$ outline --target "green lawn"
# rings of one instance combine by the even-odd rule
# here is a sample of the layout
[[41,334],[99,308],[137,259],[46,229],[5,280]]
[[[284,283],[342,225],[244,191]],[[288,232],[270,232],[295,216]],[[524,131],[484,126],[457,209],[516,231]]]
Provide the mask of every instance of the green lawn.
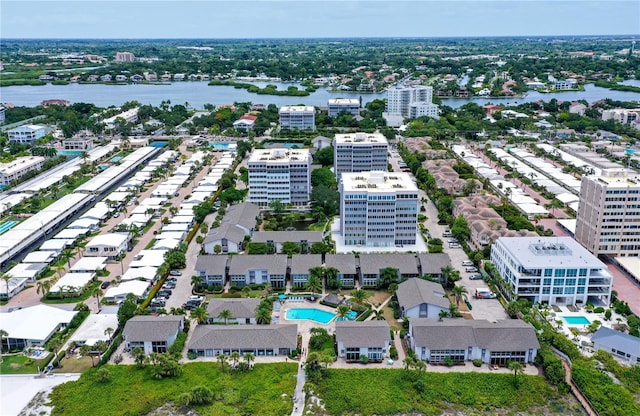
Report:
[[422,373],[418,382],[411,381],[405,370],[381,369],[361,369],[357,370],[329,369],[326,377],[314,388],[315,392],[325,404],[326,412],[332,415],[347,415],[354,414],[369,415],[376,414],[380,415],[411,414],[439,415],[443,413],[484,414],[528,414],[563,415],[582,414],[568,396],[563,396],[546,383],[543,377],[533,376],[519,376],[520,386],[517,390],[513,385],[513,374],[450,373]]
[[33,360],[21,354],[15,355],[3,355],[3,360],[0,366],[0,374],[37,374],[38,368],[42,369],[46,365],[44,360]]
[[[184,372],[179,378],[158,380],[151,378],[149,369],[139,369],[134,366],[102,366],[111,372],[111,379],[104,384],[96,380],[95,368],[83,374],[79,380],[56,387],[51,397],[54,406],[53,415],[78,416],[90,415],[94,416],[137,415],[144,415],[167,402],[175,400],[180,394],[188,392],[195,386],[202,385],[212,390],[216,397],[212,405],[196,407],[199,415],[288,415],[292,409],[291,397],[295,388],[297,367],[296,363],[256,364],[251,372],[233,374],[221,373],[218,363],[210,363],[189,363],[183,365]],[[281,394],[288,394],[284,399]]]

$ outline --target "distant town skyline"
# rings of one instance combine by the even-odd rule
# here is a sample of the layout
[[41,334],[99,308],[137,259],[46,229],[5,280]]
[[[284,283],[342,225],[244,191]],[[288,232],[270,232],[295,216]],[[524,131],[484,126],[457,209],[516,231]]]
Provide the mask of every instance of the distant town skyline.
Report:
[[416,0],[394,2],[373,0],[281,1],[266,0],[248,1],[162,1],[140,0],[128,2],[117,0],[90,1],[86,0],[19,0],[2,0],[0,38],[136,39],[187,38],[220,39],[251,38],[333,38],[356,37],[459,37],[526,36],[634,35],[640,35],[640,2],[636,0],[591,1],[577,0],[546,1],[468,0],[452,0],[448,1]]

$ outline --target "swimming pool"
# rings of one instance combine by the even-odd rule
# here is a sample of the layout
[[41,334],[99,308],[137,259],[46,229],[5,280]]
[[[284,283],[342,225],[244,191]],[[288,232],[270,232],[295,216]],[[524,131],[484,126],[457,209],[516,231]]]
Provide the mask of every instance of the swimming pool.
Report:
[[592,323],[585,317],[583,316],[562,316],[562,319],[569,325],[588,325]]
[[293,308],[286,311],[286,319],[291,320],[311,320],[317,322],[321,324],[328,324],[336,315],[333,313],[318,309],[312,308]]
[[0,225],[0,234],[1,234],[7,231],[19,223],[16,221],[8,221]]

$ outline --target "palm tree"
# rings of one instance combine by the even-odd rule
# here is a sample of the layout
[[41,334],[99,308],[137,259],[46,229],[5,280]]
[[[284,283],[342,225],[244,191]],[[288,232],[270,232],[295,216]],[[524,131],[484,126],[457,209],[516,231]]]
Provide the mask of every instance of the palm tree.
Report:
[[8,332],[2,329],[0,329],[0,364],[3,360],[2,355],[2,341],[9,336]]
[[353,298],[354,302],[361,305],[365,303],[365,302],[369,297],[369,293],[361,289],[356,289],[349,294]]
[[109,326],[106,330],[105,328],[104,334],[108,337],[109,343],[110,345],[112,341],[111,336],[114,333],[114,329],[110,327]]
[[398,269],[390,267],[386,267],[380,272],[380,276],[378,281],[378,285],[383,288],[388,288],[390,285],[398,280],[399,273]]
[[449,315],[449,312],[447,310],[442,309],[439,313],[439,320],[441,321]]
[[458,309],[455,303],[450,303],[449,310],[449,314],[451,318],[456,317],[458,313]]
[[271,311],[267,306],[263,306],[262,302],[256,309],[256,319],[257,323],[262,325],[265,324],[269,324],[271,321]]
[[463,286],[454,286],[451,291],[451,294],[454,298],[456,302],[456,305],[459,305],[463,298],[465,294],[468,294],[468,290]]
[[396,283],[391,283],[387,289],[392,296],[395,294],[398,288],[398,284]]
[[100,287],[97,287],[93,290],[92,295],[94,298],[95,296],[98,306],[99,311],[100,309],[100,299],[103,295],[104,293],[101,289]]
[[251,287],[249,286],[244,286],[241,291],[243,297],[249,297],[249,296],[251,292]]
[[137,366],[141,369],[144,365],[145,359],[145,354],[143,349],[139,347],[137,347],[133,349],[131,353]]
[[325,268],[321,266],[317,266],[309,269],[309,279],[313,278],[317,278],[319,280],[324,283],[325,275]]
[[322,281],[317,276],[311,275],[310,275],[307,281],[306,288],[306,289],[314,295],[317,293],[321,293],[322,291]]
[[226,355],[222,354],[221,354],[217,356],[217,361],[220,363],[221,367],[221,371],[225,372],[224,366],[227,361],[228,357]]
[[520,362],[516,361],[509,361],[507,365],[509,369],[513,371],[514,373],[514,378],[513,382],[515,387],[518,388],[519,386],[518,374],[522,374],[523,372],[523,366]]
[[12,278],[9,274],[6,273],[0,272],[0,279],[4,280],[6,287],[7,299],[9,299],[9,283]]
[[251,364],[255,359],[254,355],[251,353],[245,353],[243,357],[249,368],[250,366],[251,368]]
[[234,351],[230,353],[230,358],[233,362],[234,367],[236,367],[239,360],[240,360],[241,356],[241,355],[238,351]]
[[52,281],[50,280],[42,280],[37,282],[37,294],[42,294],[43,298],[48,293],[52,285]]
[[337,307],[336,312],[337,316],[340,320],[344,320],[351,310],[349,306],[344,304],[342,304]]
[[385,320],[384,313],[385,312],[381,309],[379,310],[374,310],[374,314],[375,320]]
[[200,307],[194,308],[191,312],[191,318],[195,319],[196,320],[198,324],[204,324],[208,319],[209,318],[207,309],[202,306],[198,306]]
[[231,311],[227,309],[224,309],[219,313],[218,318],[224,320],[224,324],[227,325],[229,319],[233,319],[234,317]]

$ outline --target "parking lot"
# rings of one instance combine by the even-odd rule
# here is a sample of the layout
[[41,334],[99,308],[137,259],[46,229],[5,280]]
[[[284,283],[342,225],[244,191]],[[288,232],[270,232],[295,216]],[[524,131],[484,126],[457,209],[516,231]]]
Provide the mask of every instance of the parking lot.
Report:
[[[448,241],[450,237],[443,237],[444,232],[449,229],[447,225],[437,225],[438,212],[433,202],[429,199],[424,191],[419,190],[419,199],[428,201],[420,205],[424,205],[427,211],[421,212],[428,217],[424,224],[433,237],[442,239],[444,252],[450,256],[452,265],[456,270],[460,271],[461,280],[456,284],[466,287],[468,292],[468,298],[472,306],[471,314],[474,319],[486,319],[492,321],[503,319],[509,319],[504,309],[497,299],[477,299],[472,296],[477,288],[488,289],[488,285],[482,280],[472,280],[468,278],[477,273],[466,272],[462,262],[470,260],[467,256],[462,248],[450,248]],[[395,151],[391,151],[390,163],[395,171],[400,171],[399,163],[400,157]]]

